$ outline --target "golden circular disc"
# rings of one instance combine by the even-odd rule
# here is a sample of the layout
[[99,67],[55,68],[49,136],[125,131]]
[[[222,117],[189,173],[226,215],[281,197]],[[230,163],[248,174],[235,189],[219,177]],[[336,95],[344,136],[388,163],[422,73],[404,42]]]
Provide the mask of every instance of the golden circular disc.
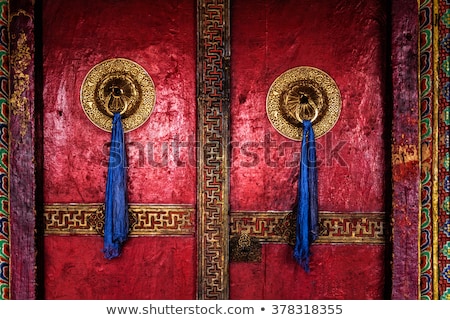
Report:
[[103,61],[93,67],[86,76],[82,84],[80,92],[80,98],[82,107],[86,115],[92,123],[101,129],[110,132],[112,131],[112,117],[115,112],[120,112],[121,114],[124,131],[127,132],[136,129],[146,122],[153,110],[156,98],[155,87],[152,79],[145,69],[138,64],[130,60],[122,58],[116,58]]
[[281,134],[286,137],[294,140],[301,141],[303,132],[301,120],[297,116],[299,112],[298,108],[302,108],[302,102],[310,108],[303,108],[301,112],[307,120],[313,118],[313,126],[316,139],[323,135],[333,128],[339,117],[342,103],[341,99],[340,92],[334,80],[326,73],[319,69],[311,67],[302,66],[294,68],[288,70],[275,79],[268,92],[266,102],[266,110],[268,118],[275,129]]

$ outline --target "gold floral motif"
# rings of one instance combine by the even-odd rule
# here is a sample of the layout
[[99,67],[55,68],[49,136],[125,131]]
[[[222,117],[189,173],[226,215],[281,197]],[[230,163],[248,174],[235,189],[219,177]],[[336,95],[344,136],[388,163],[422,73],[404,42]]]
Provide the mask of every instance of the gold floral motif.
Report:
[[299,141],[302,139],[302,120],[312,120],[316,138],[320,137],[332,129],[339,117],[341,109],[341,98],[339,90],[334,80],[327,74],[323,71],[312,67],[296,67],[285,72],[276,79],[271,86],[268,93],[266,103],[266,112],[271,123],[279,133],[288,138]]
[[[24,32],[20,32],[16,40],[17,48],[11,52],[11,67],[13,71],[13,77],[12,81],[13,89],[9,101],[12,114],[20,117],[20,133],[22,137],[26,134],[29,123],[31,119],[30,104],[28,97],[26,96],[30,85],[30,76],[26,72],[31,62],[31,56],[30,49],[27,43],[27,38]],[[17,37],[12,35],[12,40]]]

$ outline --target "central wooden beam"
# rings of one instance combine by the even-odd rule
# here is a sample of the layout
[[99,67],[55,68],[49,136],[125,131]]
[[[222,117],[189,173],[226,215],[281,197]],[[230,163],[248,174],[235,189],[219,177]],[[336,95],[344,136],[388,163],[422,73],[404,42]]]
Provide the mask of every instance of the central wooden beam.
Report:
[[198,249],[198,278],[197,295],[198,299],[228,299],[229,295],[228,250],[229,228],[228,223],[229,199],[229,171],[230,153],[228,148],[230,139],[229,127],[230,111],[230,70],[229,66],[230,48],[230,39],[229,0],[197,0],[197,18],[198,24],[197,37],[197,113],[198,125],[197,138],[199,143],[198,154],[198,179],[197,183],[198,223],[197,237]]

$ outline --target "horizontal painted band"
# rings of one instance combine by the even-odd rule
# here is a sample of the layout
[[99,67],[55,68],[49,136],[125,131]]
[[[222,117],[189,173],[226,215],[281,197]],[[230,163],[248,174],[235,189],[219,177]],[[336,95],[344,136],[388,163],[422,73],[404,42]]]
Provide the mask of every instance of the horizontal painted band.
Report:
[[[319,212],[319,223],[320,235],[317,243],[342,243],[383,244],[386,240],[386,215],[382,212],[369,213],[353,212],[346,213],[328,212]],[[167,205],[131,204],[130,209],[130,236],[144,236],[167,235],[171,236],[195,234],[195,209],[193,205],[177,205],[171,204]],[[93,235],[102,233],[104,215],[103,210],[103,205],[98,203],[90,204],[49,204],[44,207],[45,227],[45,234],[64,235]],[[230,237],[245,233],[261,242],[276,243],[289,243],[295,231],[295,224],[292,213],[287,211],[268,211],[264,212],[248,211],[240,211],[230,213]]]
[[[373,212],[369,213],[355,212],[319,212],[319,237],[316,243],[382,244],[386,243],[386,214],[382,212]],[[233,212],[230,217],[231,231],[231,237],[244,233],[256,238],[262,242],[279,243],[292,243],[295,235],[295,218],[291,212],[285,211],[278,211],[256,212],[247,211],[243,212]]]
[[[133,204],[129,206],[130,230],[130,236],[161,235],[195,235],[195,208],[191,205],[163,205]],[[46,235],[54,234],[57,235],[89,235],[102,234],[103,230],[104,212],[102,203],[94,203],[92,204],[49,204],[44,206],[45,230]]]

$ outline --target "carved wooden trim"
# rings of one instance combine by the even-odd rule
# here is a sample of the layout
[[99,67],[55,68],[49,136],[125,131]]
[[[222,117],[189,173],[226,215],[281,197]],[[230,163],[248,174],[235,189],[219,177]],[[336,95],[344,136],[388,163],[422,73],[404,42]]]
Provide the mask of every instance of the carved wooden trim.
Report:
[[[195,234],[195,225],[194,221],[195,207],[188,205],[154,205],[132,204],[129,207],[130,225],[130,236],[151,236],[158,235],[183,236]],[[102,234],[104,223],[104,209],[103,204],[49,204],[44,207],[45,235],[91,235]]]
[[[235,262],[260,262],[262,254],[262,243],[273,243],[286,244],[294,246],[296,239],[296,217],[293,212],[285,211],[276,211],[260,212],[245,211],[241,212],[232,212],[230,216],[230,261]],[[387,241],[386,222],[386,214],[383,212],[365,213],[361,212],[319,212],[319,237],[314,244],[349,244],[353,245],[357,244],[370,245],[385,245]]]
[[197,0],[198,37],[197,78],[197,108],[198,126],[197,137],[200,147],[198,153],[198,191],[197,195],[198,213],[198,282],[197,295],[198,299],[227,299],[229,295],[228,266],[228,234],[229,182],[229,136],[230,100],[229,81],[230,77],[229,62],[230,51],[229,18],[229,0]]
[[[384,212],[365,213],[361,212],[319,212],[319,238],[315,243],[367,244],[385,244],[387,240],[386,237],[386,216]],[[295,240],[295,217],[290,211],[247,212],[232,212],[230,216],[230,236],[234,236],[245,233],[261,242],[272,243],[284,243],[293,244]]]

